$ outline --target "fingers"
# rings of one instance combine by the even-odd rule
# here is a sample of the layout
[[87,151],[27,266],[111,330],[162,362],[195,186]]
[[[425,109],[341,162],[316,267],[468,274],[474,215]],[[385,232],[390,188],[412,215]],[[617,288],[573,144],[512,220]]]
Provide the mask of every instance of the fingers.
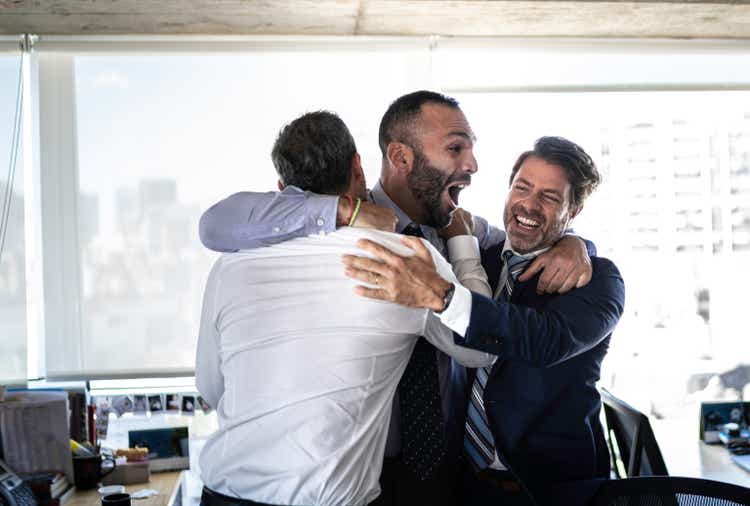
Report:
[[358,269],[349,267],[344,268],[344,273],[346,276],[368,284],[378,286],[385,283],[386,278],[383,276],[374,272],[362,269]]
[[578,288],[582,287],[586,285],[591,281],[592,275],[592,269],[587,269],[589,270],[584,271],[578,278],[575,286]]
[[553,268],[547,267],[543,271],[537,284],[536,290],[538,294],[547,293],[555,293],[563,284],[565,280],[565,276],[560,271]]
[[388,301],[390,299],[387,291],[382,289],[370,288],[362,286],[356,286],[354,290],[356,294],[365,297],[375,299]]
[[371,254],[385,263],[391,266],[400,266],[404,263],[402,257],[392,252],[386,248],[367,239],[359,239],[357,242],[357,246],[363,250]]
[[417,257],[422,259],[432,261],[432,256],[427,248],[424,244],[419,238],[411,236],[404,236],[401,240],[403,244],[412,249]]
[[527,281],[539,272],[544,269],[545,265],[545,259],[542,257],[537,257],[525,270],[518,278],[518,281],[523,282]]
[[458,217],[465,229],[473,232],[473,219],[472,214],[462,208],[458,208],[454,215]]
[[565,293],[577,287],[577,283],[579,279],[579,277],[576,273],[572,273],[566,277],[562,285],[558,290],[559,293]]
[[[388,272],[387,266],[383,263],[366,257],[362,257],[354,255],[344,255],[341,260],[347,268],[356,271],[372,272],[374,274],[382,276],[386,276]],[[369,281],[364,279],[363,279],[363,281]]]

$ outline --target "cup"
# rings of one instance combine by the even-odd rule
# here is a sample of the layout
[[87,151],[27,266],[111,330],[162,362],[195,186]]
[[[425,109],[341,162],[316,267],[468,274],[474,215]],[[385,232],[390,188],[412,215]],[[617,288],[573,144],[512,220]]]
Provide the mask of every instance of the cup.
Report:
[[102,473],[102,455],[98,454],[90,456],[73,456],[74,480],[74,484],[78,490],[84,490],[96,488],[103,477],[112,472],[115,464],[114,458],[107,456],[104,457],[105,460],[109,460],[113,463],[113,467]]
[[126,493],[116,493],[103,496],[101,500],[102,506],[131,506],[131,498],[130,494]]
[[107,495],[119,493],[125,493],[126,489],[123,485],[109,485],[98,488],[98,492],[102,498]]

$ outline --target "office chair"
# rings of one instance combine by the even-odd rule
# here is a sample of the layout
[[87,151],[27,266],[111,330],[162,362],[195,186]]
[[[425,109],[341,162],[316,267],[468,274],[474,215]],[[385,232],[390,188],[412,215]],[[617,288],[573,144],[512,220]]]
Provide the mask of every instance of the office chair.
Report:
[[750,489],[731,484],[703,479],[665,476],[649,476],[606,481],[602,484],[593,499],[590,506],[733,506],[750,505]]
[[[643,476],[665,476],[669,474],[657,442],[647,417],[642,413],[602,388],[601,394],[608,432],[609,447],[615,470],[619,478]],[[618,456],[621,460],[622,466],[617,465]],[[622,473],[622,468],[627,465],[625,474]]]

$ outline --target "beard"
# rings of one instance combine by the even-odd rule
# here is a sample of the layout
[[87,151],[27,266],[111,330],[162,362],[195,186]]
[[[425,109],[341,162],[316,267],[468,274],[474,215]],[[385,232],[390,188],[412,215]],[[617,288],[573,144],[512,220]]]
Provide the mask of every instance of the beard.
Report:
[[[563,236],[569,222],[567,218],[554,217],[549,220],[544,214],[532,209],[526,209],[520,205],[516,204],[511,206],[506,205],[504,213],[504,222],[506,233],[511,245],[516,252],[523,254],[551,246]],[[535,220],[540,224],[538,229],[534,231],[524,230],[516,221],[516,215]]]
[[407,185],[413,196],[420,204],[425,213],[424,224],[437,229],[443,228],[450,223],[452,209],[447,211],[443,210],[441,204],[441,195],[447,184],[453,182],[453,176],[445,176],[443,172],[429,163],[421,151],[414,149],[415,156],[412,170],[407,176]]

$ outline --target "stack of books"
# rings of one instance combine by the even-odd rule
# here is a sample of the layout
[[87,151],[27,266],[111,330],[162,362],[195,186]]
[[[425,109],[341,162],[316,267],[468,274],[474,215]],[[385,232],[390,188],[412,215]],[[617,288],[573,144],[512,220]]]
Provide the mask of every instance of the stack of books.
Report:
[[69,482],[64,474],[60,472],[40,472],[24,475],[23,480],[31,489],[38,502],[38,506],[60,506],[73,496],[75,489],[73,485]]

